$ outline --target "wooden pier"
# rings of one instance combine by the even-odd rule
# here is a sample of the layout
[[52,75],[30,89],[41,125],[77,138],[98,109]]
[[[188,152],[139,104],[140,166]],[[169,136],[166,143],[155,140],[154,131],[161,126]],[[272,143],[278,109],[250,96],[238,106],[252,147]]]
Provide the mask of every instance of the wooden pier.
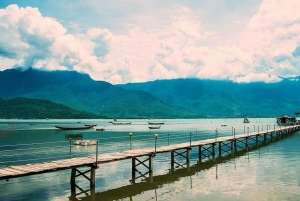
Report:
[[[259,131],[249,133],[249,128],[247,133],[236,135],[234,132],[232,136],[218,137],[218,131],[215,129],[215,139],[192,141],[190,136],[189,142],[158,147],[156,146],[157,134],[155,137],[155,146],[152,148],[139,149],[103,154],[98,154],[98,149],[94,156],[83,157],[58,160],[40,163],[35,163],[23,165],[17,165],[0,168],[0,180],[7,180],[14,178],[51,172],[69,169],[71,169],[71,178],[70,180],[72,193],[79,187],[76,184],[76,177],[83,176],[90,182],[92,188],[95,184],[95,174],[96,170],[101,164],[128,159],[132,159],[132,183],[134,183],[137,178],[149,175],[150,180],[153,175],[153,160],[156,154],[170,152],[171,154],[171,171],[174,171],[175,166],[180,167],[186,164],[189,164],[190,156],[190,151],[194,148],[198,148],[199,163],[207,157],[216,155],[221,156],[225,150],[235,151],[239,148],[247,148],[250,144],[258,144],[259,140],[264,141],[268,139],[279,139],[300,130],[300,125],[290,126],[282,127],[270,130]],[[184,157],[186,162],[185,164],[181,164],[175,160],[177,156]],[[137,169],[140,166],[146,167],[147,172],[143,173]],[[89,170],[82,172],[79,168],[82,167],[89,167]]]

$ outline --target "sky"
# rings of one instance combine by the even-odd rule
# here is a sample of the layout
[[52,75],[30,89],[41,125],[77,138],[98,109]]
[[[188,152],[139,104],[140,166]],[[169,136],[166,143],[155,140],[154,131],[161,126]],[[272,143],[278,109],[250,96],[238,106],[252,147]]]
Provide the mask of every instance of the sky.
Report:
[[115,84],[152,81],[159,79],[193,78],[223,80],[228,80],[239,83],[260,82],[273,83],[288,77],[295,77],[300,75],[300,1],[272,0],[167,0],[61,0],[57,1],[51,0],[0,0],[0,71],[13,68],[20,68],[27,69],[31,67],[46,70],[73,70],[89,74],[92,79],[106,81]]

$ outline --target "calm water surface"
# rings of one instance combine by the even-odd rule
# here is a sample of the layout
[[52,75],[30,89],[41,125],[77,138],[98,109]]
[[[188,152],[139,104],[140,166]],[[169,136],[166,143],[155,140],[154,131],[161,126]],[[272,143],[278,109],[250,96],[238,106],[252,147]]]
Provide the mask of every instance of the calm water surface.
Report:
[[[157,154],[154,160],[154,175],[152,183],[145,179],[138,179],[135,184],[131,184],[131,159],[102,165],[96,171],[96,184],[94,198],[92,199],[90,191],[77,195],[72,194],[70,188],[70,170],[61,171],[12,179],[8,181],[0,181],[0,200],[10,201],[15,200],[134,200],[138,201],[155,200],[189,200],[193,201],[200,200],[222,200],[226,201],[245,200],[300,200],[300,158],[299,153],[300,133],[296,133],[287,138],[250,149],[246,151],[241,150],[233,154],[229,152],[221,158],[198,164],[198,148],[192,148],[190,168],[182,167],[170,173],[170,153]],[[158,130],[148,130],[148,120],[125,120],[132,121],[132,125],[111,125],[108,120],[0,120],[0,166],[12,165],[12,161],[17,160],[23,164],[32,163],[36,161],[50,161],[58,157],[63,158],[91,155],[95,155],[95,146],[85,147],[71,146],[71,153],[68,139],[65,134],[78,133],[83,134],[83,139],[99,139],[99,154],[131,149],[129,133],[132,133],[132,148],[154,147],[155,140],[154,135],[158,133],[157,146],[185,142],[211,138],[230,135],[234,133],[238,134],[261,130],[274,129],[275,119],[250,118],[251,124],[242,124],[243,119],[222,119],[162,120],[166,123]],[[105,128],[105,132],[99,132],[94,129],[78,131],[62,131],[55,129],[54,125],[81,125],[83,124],[97,124],[97,128]],[[89,183],[82,176],[76,179],[76,184],[85,190],[89,190]],[[179,162],[184,162],[184,159],[178,158]],[[3,151],[8,149],[12,151],[3,153]],[[19,145],[17,146],[4,146],[6,145]],[[28,147],[33,149],[28,151]]]

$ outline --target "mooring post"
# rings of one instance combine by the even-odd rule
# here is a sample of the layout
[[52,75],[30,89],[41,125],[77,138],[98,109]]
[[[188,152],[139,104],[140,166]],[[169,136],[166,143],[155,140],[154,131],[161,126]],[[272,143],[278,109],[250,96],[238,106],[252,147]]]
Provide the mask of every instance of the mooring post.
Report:
[[130,139],[130,151],[132,148],[132,133],[129,133]]
[[218,129],[216,127],[215,132],[215,143],[217,141],[218,133]]
[[247,128],[247,135],[249,138],[249,125]]
[[71,154],[71,150],[72,144],[71,146],[72,138],[70,136],[69,141],[69,146],[70,156]]

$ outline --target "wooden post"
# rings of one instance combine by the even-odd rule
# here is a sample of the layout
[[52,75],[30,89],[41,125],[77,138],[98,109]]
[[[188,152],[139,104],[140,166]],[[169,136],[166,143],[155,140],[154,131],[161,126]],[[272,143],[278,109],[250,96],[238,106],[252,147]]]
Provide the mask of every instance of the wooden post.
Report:
[[201,148],[202,150],[202,145],[199,145],[198,148],[198,156],[200,164],[201,162],[202,156],[202,152]]
[[75,180],[76,176],[76,168],[72,168],[71,171],[71,176],[70,180],[71,188],[71,192],[74,193],[76,192],[76,184],[75,186],[76,182],[76,178]]
[[221,150],[222,145],[220,141],[218,146],[219,152],[219,157],[221,157],[221,153],[222,149]]
[[132,133],[129,133],[130,139],[130,151],[132,148]]
[[69,148],[70,150],[69,151],[71,156],[71,150],[72,144],[71,146],[72,138],[70,136],[69,141]]
[[175,171],[174,170],[174,151],[171,151],[171,172]]
[[96,170],[95,172],[96,168],[97,167],[92,166],[91,168],[90,177],[91,181],[90,179],[90,187],[93,188],[95,187],[95,174]]
[[135,183],[136,173],[135,175],[136,171],[136,162],[135,158],[132,158],[132,183]]
[[215,143],[212,143],[212,153],[214,157],[215,155]]
[[189,164],[190,162],[190,150],[192,149],[187,148],[186,155],[186,163]]
[[153,181],[153,157],[151,154],[149,157],[149,180],[151,184]]

